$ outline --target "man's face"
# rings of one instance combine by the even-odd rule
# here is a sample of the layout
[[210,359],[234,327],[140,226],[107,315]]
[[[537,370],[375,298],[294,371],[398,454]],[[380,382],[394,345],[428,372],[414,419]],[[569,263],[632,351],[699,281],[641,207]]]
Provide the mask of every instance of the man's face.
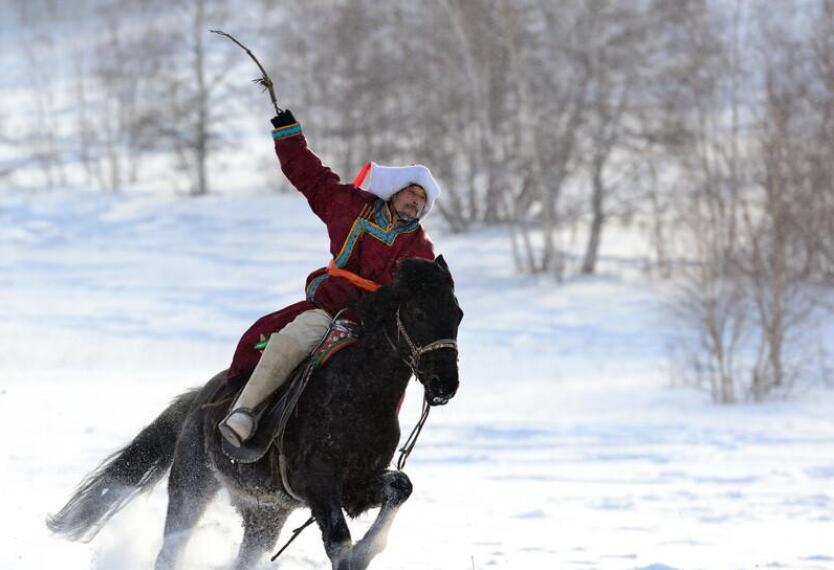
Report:
[[391,198],[391,203],[392,209],[399,218],[404,221],[412,220],[417,218],[423,210],[426,203],[427,198],[425,190],[421,187],[417,185],[409,185],[401,190]]

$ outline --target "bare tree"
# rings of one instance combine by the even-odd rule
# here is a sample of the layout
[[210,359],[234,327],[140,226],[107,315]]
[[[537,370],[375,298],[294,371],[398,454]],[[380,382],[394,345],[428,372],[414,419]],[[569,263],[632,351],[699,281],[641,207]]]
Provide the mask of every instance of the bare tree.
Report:
[[604,225],[609,215],[606,205],[612,195],[624,181],[630,163],[643,157],[627,157],[635,148],[631,143],[630,137],[633,129],[628,126],[636,120],[633,107],[644,102],[637,88],[640,83],[650,79],[642,63],[651,56],[650,34],[663,22],[655,20],[650,13],[641,11],[636,5],[615,3],[596,3],[597,18],[588,47],[590,93],[587,112],[587,123],[583,153],[587,157],[586,164],[590,185],[590,204],[591,220],[581,273],[590,274],[595,272]]
[[819,0],[818,10],[814,17],[808,42],[808,49],[802,61],[810,66],[801,81],[805,88],[801,94],[804,104],[804,115],[809,123],[807,131],[798,143],[804,143],[803,162],[807,169],[807,184],[798,206],[803,207],[801,215],[805,242],[813,254],[812,265],[813,278],[834,285],[834,0]]
[[77,91],[76,106],[81,158],[86,170],[98,183],[101,188],[113,192],[121,190],[128,180],[135,180],[139,153],[134,141],[139,90],[142,78],[137,76],[135,49],[140,45],[129,33],[128,26],[139,24],[140,30],[147,14],[126,9],[122,2],[102,2],[97,8],[97,14],[103,26],[97,41],[90,49],[91,69],[86,68],[83,52],[79,57],[77,64]]
[[[744,162],[741,152],[741,133],[737,119],[742,103],[740,85],[743,78],[736,47],[739,43],[740,21],[735,19],[729,24],[703,4],[687,14],[682,22],[687,56],[675,65],[681,71],[679,87],[671,92],[672,127],[684,136],[673,133],[671,150],[678,158],[681,171],[678,182],[687,181],[681,189],[689,198],[675,202],[680,240],[690,262],[680,271],[681,294],[677,300],[679,313],[697,337],[696,342],[686,344],[695,380],[708,386],[715,402],[731,403],[744,395],[743,381],[748,369],[743,355],[756,324],[747,316],[751,303],[749,291],[736,262],[742,255],[738,229],[742,215],[741,198]],[[730,109],[728,114],[714,112],[719,108]],[[708,52],[697,48],[709,44]],[[699,81],[689,80],[695,72]],[[741,18],[738,3],[736,17]],[[682,102],[688,109],[680,108]]]
[[[681,204],[680,219],[688,223],[690,256],[696,269],[685,274],[686,292],[680,306],[687,308],[691,324],[706,341],[692,349],[696,372],[709,371],[710,385],[717,401],[725,402],[740,398],[759,400],[786,393],[806,366],[802,347],[815,306],[808,279],[813,273],[816,250],[807,239],[809,188],[813,187],[813,168],[809,168],[807,139],[814,135],[817,121],[808,108],[806,90],[813,80],[806,63],[811,61],[804,22],[791,28],[792,21],[777,10],[748,12],[749,6],[738,1],[721,34],[725,65],[711,70],[714,100],[699,96],[689,133],[694,144],[682,166],[688,179],[695,182],[691,202]],[[762,93],[762,97],[749,97],[750,92]]]
[[[53,32],[46,26],[33,26],[30,30],[30,36],[24,39],[20,44],[26,66],[30,90],[32,94],[28,101],[30,107],[23,111],[27,117],[25,129],[18,137],[23,147],[28,149],[29,161],[36,165],[42,176],[44,186],[49,190],[66,184],[65,157],[65,139],[61,127],[55,119],[59,112],[59,99],[56,95],[56,87],[55,74],[50,71],[60,59],[60,46]],[[43,127],[50,124],[50,128]]]
[[[584,51],[584,40],[593,26],[594,16],[592,9],[574,3],[569,10],[547,5],[540,6],[531,14],[547,23],[543,33],[534,35],[527,50],[522,46],[515,46],[509,72],[516,87],[515,99],[518,104],[518,118],[515,122],[513,136],[517,146],[516,161],[510,161],[519,186],[511,199],[514,206],[513,221],[521,237],[521,243],[526,252],[521,258],[527,260],[526,270],[534,272],[552,272],[560,277],[564,269],[563,253],[558,245],[560,227],[559,204],[565,186],[578,167],[579,128],[583,123],[588,102],[589,70],[587,55]],[[541,246],[534,246],[535,240],[531,232],[539,234]],[[539,99],[546,92],[547,97]]]
[[221,110],[227,100],[228,76],[234,58],[239,58],[239,53],[217,42],[216,46],[225,48],[221,57],[209,62],[210,53],[207,44],[210,36],[209,29],[228,22],[229,11],[224,3],[211,0],[198,0],[194,2],[180,1],[168,6],[170,21],[166,29],[165,42],[170,48],[160,55],[165,72],[160,77],[157,96],[167,103],[159,108],[155,121],[149,123],[148,130],[156,140],[157,148],[167,148],[173,151],[178,169],[189,176],[189,194],[197,196],[207,194],[210,189],[208,167],[210,156],[222,146],[220,131],[225,117]]
[[693,238],[691,242],[695,262],[681,268],[679,279],[679,292],[674,300],[673,313],[680,317],[685,329],[691,331],[692,339],[685,342],[684,357],[688,360],[690,380],[693,384],[707,387],[714,401],[722,403],[734,403],[743,395],[742,380],[746,373],[742,352],[752,333],[753,324],[748,315],[750,304],[741,274],[728,270],[732,265],[731,254],[722,243],[727,232],[718,227],[709,207],[703,207],[700,200],[696,199],[683,222]]

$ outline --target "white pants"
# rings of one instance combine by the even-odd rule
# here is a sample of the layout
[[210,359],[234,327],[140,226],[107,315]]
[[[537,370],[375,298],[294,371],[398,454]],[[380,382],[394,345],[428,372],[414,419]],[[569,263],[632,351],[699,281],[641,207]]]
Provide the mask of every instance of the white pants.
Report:
[[280,331],[271,336],[254,371],[235,403],[234,409],[243,408],[254,410],[283,384],[292,372],[315,348],[328,332],[331,321],[330,315],[322,309],[313,309],[300,314]]
[[321,341],[329,329],[332,318],[327,312],[321,309],[314,309],[303,312],[276,334],[270,338],[267,348],[275,336],[285,335],[294,339],[299,346],[309,355],[312,351]]

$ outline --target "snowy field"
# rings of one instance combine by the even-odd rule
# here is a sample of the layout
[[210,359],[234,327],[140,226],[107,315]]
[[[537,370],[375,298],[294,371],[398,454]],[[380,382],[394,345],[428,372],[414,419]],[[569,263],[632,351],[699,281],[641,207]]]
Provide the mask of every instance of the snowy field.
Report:
[[[461,332],[461,390],[448,406],[434,410],[407,468],[416,489],[395,523],[387,548],[371,568],[438,570],[534,569],[660,569],[834,568],[834,393],[820,388],[802,389],[792,401],[753,406],[715,407],[700,392],[672,387],[667,348],[678,333],[662,311],[667,290],[636,275],[575,280],[557,288],[550,280],[514,276],[508,241],[497,231],[461,238],[428,227],[457,279],[459,299],[466,313]],[[240,333],[258,316],[301,298],[305,275],[328,260],[324,228],[297,196],[216,196],[198,200],[59,192],[30,198],[8,193],[0,197],[0,518],[0,569],[138,569],[151,567],[161,540],[166,500],[164,483],[128,506],[88,545],[51,538],[43,522],[47,514],[60,508],[80,479],[106,455],[127,442],[179,392],[203,382],[228,364]],[[221,568],[232,560],[242,531],[224,493],[205,515],[186,554],[186,568]],[[262,567],[296,570],[328,567],[318,531],[310,528],[275,565],[265,559]],[[420,392],[413,383],[401,418],[406,432],[418,417]],[[286,526],[282,542],[308,515],[299,510]],[[371,523],[366,515],[350,523],[355,538]]]

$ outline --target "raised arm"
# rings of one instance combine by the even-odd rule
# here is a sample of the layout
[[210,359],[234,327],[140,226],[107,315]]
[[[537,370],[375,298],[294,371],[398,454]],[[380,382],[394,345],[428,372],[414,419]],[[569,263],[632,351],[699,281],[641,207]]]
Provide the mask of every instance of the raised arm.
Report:
[[335,217],[357,214],[366,202],[365,193],[350,184],[343,184],[338,176],[329,168],[323,165],[319,157],[308,148],[306,139],[302,132],[301,126],[294,117],[291,111],[286,110],[272,119],[273,129],[272,134],[275,144],[275,149],[283,172],[292,185],[306,197],[314,213],[327,224]]

